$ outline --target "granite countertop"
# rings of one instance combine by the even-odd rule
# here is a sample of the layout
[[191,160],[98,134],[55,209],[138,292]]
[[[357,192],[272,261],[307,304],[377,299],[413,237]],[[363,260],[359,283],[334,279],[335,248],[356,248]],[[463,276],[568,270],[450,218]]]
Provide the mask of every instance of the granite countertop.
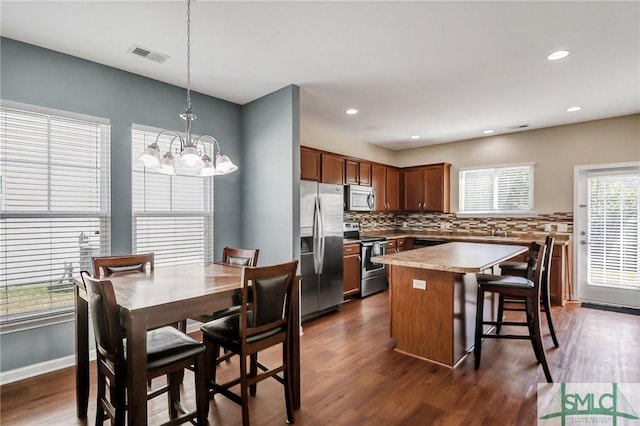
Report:
[[451,272],[460,273],[475,273],[480,272],[528,250],[528,245],[504,245],[458,242],[451,243],[405,251],[400,253],[388,254],[372,258],[373,262],[399,266]]
[[[386,237],[387,239],[402,238],[435,238],[461,242],[478,242],[514,244],[523,244],[528,245],[532,240],[543,244],[547,233],[513,233],[507,236],[472,235],[465,231],[418,231],[385,230],[381,231],[361,231],[361,235]],[[555,240],[555,245],[567,245],[571,243],[571,234],[554,234]]]

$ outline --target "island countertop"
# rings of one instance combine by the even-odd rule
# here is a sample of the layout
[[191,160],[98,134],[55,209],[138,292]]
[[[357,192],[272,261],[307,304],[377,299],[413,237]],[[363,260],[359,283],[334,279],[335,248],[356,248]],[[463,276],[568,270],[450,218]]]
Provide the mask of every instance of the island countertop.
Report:
[[494,265],[512,258],[517,255],[527,251],[529,247],[518,245],[504,245],[464,242],[452,242],[445,244],[378,256],[370,259],[374,262],[392,265],[451,272],[466,273],[477,273],[490,268]]

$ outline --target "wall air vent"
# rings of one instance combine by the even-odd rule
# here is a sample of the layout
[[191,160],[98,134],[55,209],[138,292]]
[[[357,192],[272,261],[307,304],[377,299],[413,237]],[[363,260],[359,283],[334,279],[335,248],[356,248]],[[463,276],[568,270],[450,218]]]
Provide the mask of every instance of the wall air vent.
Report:
[[153,51],[137,45],[135,45],[130,49],[130,53],[137,55],[155,62],[160,63],[164,62],[170,56],[157,52]]

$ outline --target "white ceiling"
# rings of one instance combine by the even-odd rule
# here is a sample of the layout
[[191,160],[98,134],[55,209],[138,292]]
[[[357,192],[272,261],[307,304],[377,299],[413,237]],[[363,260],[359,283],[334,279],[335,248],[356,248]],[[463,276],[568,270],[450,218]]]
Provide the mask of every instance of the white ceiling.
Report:
[[[320,126],[344,137],[396,149],[481,137],[484,129],[494,129],[496,134],[514,132],[508,127],[526,124],[532,129],[640,112],[640,1],[455,2],[347,1],[318,2],[226,1],[199,0],[192,4],[192,89],[242,105],[292,83],[301,86],[302,122]],[[173,84],[186,88],[186,1],[2,1],[1,6],[1,35]],[[169,55],[169,59],[159,64],[129,53],[134,44]],[[572,52],[565,60],[550,62],[545,56],[559,48]],[[360,110],[357,116],[346,116],[343,111],[352,106]],[[582,106],[582,111],[569,113],[567,107]],[[418,141],[410,140],[410,135],[421,135]]]

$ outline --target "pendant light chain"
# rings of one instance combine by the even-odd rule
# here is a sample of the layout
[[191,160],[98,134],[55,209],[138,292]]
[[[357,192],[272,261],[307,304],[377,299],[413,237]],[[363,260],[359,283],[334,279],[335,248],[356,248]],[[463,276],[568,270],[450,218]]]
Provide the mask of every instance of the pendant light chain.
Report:
[[191,109],[190,86],[191,76],[190,72],[191,60],[191,40],[190,42],[191,32],[190,28],[191,26],[191,11],[190,6],[191,0],[188,0],[187,3],[187,110],[190,111]]

